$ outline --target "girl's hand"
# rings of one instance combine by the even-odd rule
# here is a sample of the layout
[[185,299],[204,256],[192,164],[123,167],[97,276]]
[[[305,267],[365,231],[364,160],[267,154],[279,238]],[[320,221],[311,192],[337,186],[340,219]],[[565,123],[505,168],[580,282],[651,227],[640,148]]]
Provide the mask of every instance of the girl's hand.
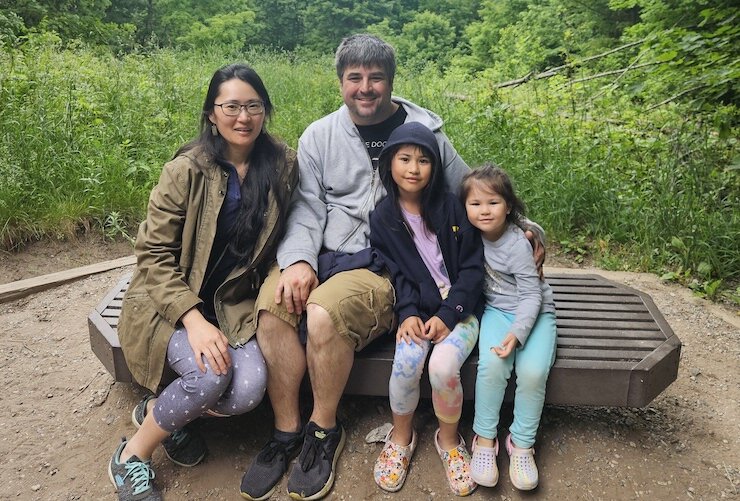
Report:
[[426,338],[431,340],[435,344],[441,343],[450,333],[450,331],[443,321],[438,316],[433,316],[426,322],[424,326],[426,334]]
[[195,356],[195,361],[202,373],[206,373],[206,367],[202,360],[203,355],[206,359],[216,375],[221,375],[226,373],[231,364],[230,356],[228,350],[228,341],[225,335],[216,327],[205,319],[198,309],[193,308],[184,314],[181,320],[187,331],[188,340]]
[[516,347],[518,341],[515,335],[509,333],[501,344],[500,346],[495,346],[491,348],[500,358],[507,358],[513,351]]
[[416,316],[412,316],[405,319],[398,328],[396,334],[396,342],[399,343],[403,341],[410,345],[412,341],[419,345],[423,344],[423,339],[424,325],[420,318]]

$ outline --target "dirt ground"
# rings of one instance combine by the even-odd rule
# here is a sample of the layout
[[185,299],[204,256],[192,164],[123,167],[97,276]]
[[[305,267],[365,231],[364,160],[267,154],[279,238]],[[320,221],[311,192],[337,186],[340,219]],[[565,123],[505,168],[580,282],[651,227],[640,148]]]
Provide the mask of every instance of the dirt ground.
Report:
[[[587,270],[649,293],[683,343],[678,379],[646,408],[545,407],[536,453],[541,476],[540,487],[531,494],[515,492],[507,476],[508,461],[504,453],[498,458],[503,477],[496,488],[479,488],[470,499],[514,500],[519,499],[617,500],[628,499],[738,499],[740,479],[740,313],[696,298],[686,289],[662,282],[653,275]],[[106,473],[107,463],[120,437],[134,433],[129,414],[142,394],[129,384],[115,383],[90,350],[86,317],[126,269],[118,269],[0,305],[0,388],[0,499],[86,500],[117,499]],[[370,499],[452,499],[431,439],[435,425],[429,402],[423,402],[416,420],[421,439],[405,487],[397,494],[383,493],[372,481],[372,466],[381,445],[364,443],[365,434],[391,419],[387,399],[346,397],[338,410],[350,438],[338,465],[337,483],[327,499],[355,500]],[[167,500],[239,499],[238,488],[242,474],[271,431],[271,413],[266,402],[246,416],[198,423],[211,451],[203,464],[191,469],[173,466],[159,449],[153,457],[157,483]],[[46,242],[31,246],[18,254],[0,254],[0,284],[131,254],[130,245],[88,238],[75,242]],[[471,440],[472,406],[466,405],[461,426],[466,440]],[[284,479],[273,499],[286,499]]]

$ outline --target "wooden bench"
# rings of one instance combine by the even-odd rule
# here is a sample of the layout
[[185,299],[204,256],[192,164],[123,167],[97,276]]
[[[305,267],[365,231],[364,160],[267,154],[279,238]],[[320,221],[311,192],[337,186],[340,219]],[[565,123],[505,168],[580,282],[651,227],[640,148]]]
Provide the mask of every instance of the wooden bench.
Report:
[[[557,313],[557,356],[548,381],[546,402],[551,404],[644,407],[676,379],[680,357],[681,343],[647,294],[595,275],[562,275],[548,275],[547,280],[553,289]],[[133,382],[120,347],[116,330],[124,294],[128,286],[130,275],[123,277],[88,317],[91,348],[116,381]],[[393,336],[387,336],[357,354],[345,392],[349,394],[382,396],[387,394],[394,350]],[[474,352],[464,364],[461,374],[465,397],[473,399],[478,354]],[[422,395],[430,396],[428,378],[423,377]],[[509,387],[507,398],[512,399],[513,380]]]

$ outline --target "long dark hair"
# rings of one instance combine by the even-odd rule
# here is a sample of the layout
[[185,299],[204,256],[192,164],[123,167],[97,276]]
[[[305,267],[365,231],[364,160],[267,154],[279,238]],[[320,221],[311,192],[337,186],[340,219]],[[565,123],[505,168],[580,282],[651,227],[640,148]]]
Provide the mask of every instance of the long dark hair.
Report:
[[[208,117],[214,112],[214,104],[223,83],[229,80],[238,79],[250,85],[257,93],[264,104],[265,121],[262,129],[256,140],[250,156],[249,167],[246,178],[241,185],[241,206],[237,218],[234,222],[229,247],[232,253],[237,256],[240,265],[247,264],[254,250],[257,238],[263,226],[269,198],[270,190],[274,193],[281,216],[287,211],[287,198],[280,186],[280,173],[286,161],[285,146],[269,134],[265,127],[273,112],[273,106],[263,82],[257,73],[249,66],[242,64],[232,64],[218,69],[211,79],[205,99],[200,120],[200,132],[198,137],[178,150],[175,157],[196,147],[201,147],[208,156],[217,161],[225,162],[228,144],[220,134],[214,136],[211,132],[211,122]],[[278,235],[284,230],[284,216],[278,219]]]
[[433,206],[438,206],[441,199],[447,188],[446,181],[441,168],[439,158],[425,147],[414,143],[401,143],[383,151],[379,161],[378,167],[381,180],[398,213],[402,214],[399,198],[398,187],[392,177],[391,166],[393,158],[400,148],[407,145],[411,145],[420,149],[431,161],[431,173],[429,182],[423,189],[421,195],[420,214],[423,221],[429,231],[434,232],[431,215]]
[[462,179],[460,189],[460,199],[464,207],[467,198],[471,190],[474,183],[478,183],[484,187],[488,191],[496,193],[503,198],[510,212],[506,215],[507,222],[517,224],[525,214],[526,211],[525,204],[517,197],[510,177],[506,171],[494,163],[486,163],[479,167],[470,171]]

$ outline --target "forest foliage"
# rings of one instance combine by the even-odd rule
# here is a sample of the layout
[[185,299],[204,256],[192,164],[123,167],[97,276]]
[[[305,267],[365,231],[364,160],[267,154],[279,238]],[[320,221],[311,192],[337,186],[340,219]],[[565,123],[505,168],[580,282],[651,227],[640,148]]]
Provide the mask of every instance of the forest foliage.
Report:
[[542,0],[379,0],[371,3],[345,0],[0,0],[0,246],[10,249],[34,238],[63,236],[97,225],[109,234],[131,234],[144,212],[146,199],[162,165],[180,144],[194,135],[204,89],[214,68],[239,59],[255,66],[265,80],[279,111],[270,127],[294,147],[305,125],[341,105],[331,54],[342,37],[361,30],[378,34],[395,46],[400,64],[394,91],[436,111],[446,120],[445,130],[470,166],[493,160],[511,171],[534,219],[541,222],[558,248],[575,260],[590,258],[606,268],[648,270],[692,286],[697,292],[712,297],[721,292],[737,300],[740,275],[740,158],[737,145],[740,54],[738,10],[730,0]]

